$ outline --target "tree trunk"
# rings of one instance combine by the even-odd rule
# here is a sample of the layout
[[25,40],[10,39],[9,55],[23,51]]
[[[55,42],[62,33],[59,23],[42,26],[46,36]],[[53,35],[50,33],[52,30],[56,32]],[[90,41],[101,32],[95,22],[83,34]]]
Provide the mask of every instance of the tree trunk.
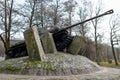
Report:
[[34,2],[31,13],[30,20],[29,27],[32,27],[33,19],[35,9],[36,1],[37,0],[34,0]]
[[96,58],[96,62],[99,63],[99,55],[98,50],[97,37],[97,32],[95,27],[95,46]]
[[[71,26],[71,16],[72,14],[70,10],[69,15],[69,26]],[[70,30],[70,36],[72,33],[72,29],[70,27],[69,32]]]
[[111,36],[110,38],[111,42],[112,51],[114,59],[116,65],[118,66],[117,58],[115,53],[114,46],[112,38],[112,37],[112,32],[110,36]]
[[41,5],[40,3],[41,11],[41,26],[43,29],[44,25],[43,16],[43,0],[41,0]]

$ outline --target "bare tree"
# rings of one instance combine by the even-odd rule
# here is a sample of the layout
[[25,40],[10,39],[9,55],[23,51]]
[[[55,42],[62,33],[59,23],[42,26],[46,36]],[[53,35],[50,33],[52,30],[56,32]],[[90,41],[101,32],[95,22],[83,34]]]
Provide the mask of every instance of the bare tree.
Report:
[[[85,0],[82,0],[82,4],[79,8],[79,10],[78,14],[81,22],[87,19],[88,15],[89,11],[88,13],[89,9],[89,6],[88,6],[91,2],[88,0],[89,1]],[[86,33],[89,31],[87,26],[88,24],[89,23],[84,23],[79,25],[80,31],[81,36],[85,37]]]
[[[10,35],[12,24],[12,19],[13,9],[13,5],[14,1],[13,0],[9,1],[8,0],[4,0],[4,2],[1,1],[0,4],[1,2],[2,7],[1,11],[4,13],[0,15],[2,24],[3,24],[3,28],[5,32],[4,34],[4,38],[0,33],[0,37],[2,41],[4,44],[5,50],[5,54],[7,54],[7,52],[10,46]],[[5,56],[6,58],[8,57],[6,56]],[[1,24],[1,26],[2,26],[2,25]]]
[[56,0],[56,5],[54,5],[54,17],[53,15],[54,19],[53,17],[54,25],[55,26],[56,26],[59,20],[58,19],[58,12],[59,4],[58,4],[60,0]]
[[0,33],[0,38],[4,45],[5,50],[6,58],[8,58],[7,53],[7,52],[9,48],[11,43],[10,40],[14,38],[12,37],[17,33],[21,32],[24,25],[21,23],[24,22],[22,18],[21,17],[21,13],[18,11],[22,9],[22,6],[18,6],[17,2],[16,4],[14,0],[1,0],[0,3],[0,26],[1,24],[0,28],[3,32],[4,33]]
[[46,25],[49,21],[48,20],[49,18],[47,14],[48,14],[47,7],[49,6],[50,2],[53,2],[49,0],[26,0],[26,3],[25,3],[23,11],[22,11],[24,15],[22,16],[24,16],[26,21],[28,24],[34,26],[32,25],[36,25],[38,27],[45,27]]
[[[95,51],[96,51],[96,60],[97,62],[100,62],[98,61],[98,57],[99,57],[99,52],[98,52],[98,41],[97,40],[98,40],[98,32],[97,32],[98,26],[101,21],[101,18],[97,18],[91,21],[94,28]],[[100,12],[102,12],[102,3],[101,0],[100,0],[100,2],[98,2],[99,4],[95,6],[95,5],[93,5],[91,4],[90,15],[92,17],[92,15],[98,16],[100,14]],[[93,7],[95,7],[93,8]],[[94,8],[95,8],[95,9]]]
[[33,0],[32,10],[31,11],[31,15],[29,21],[29,27],[32,27],[33,19],[34,14],[35,10],[36,1],[38,0]]
[[[64,3],[65,7],[65,12],[66,10],[69,16],[68,20],[69,19],[68,25],[70,26],[71,25],[72,17],[73,14],[72,13],[74,10],[77,4],[75,1],[71,0],[67,1]],[[72,30],[71,28],[70,31],[70,35],[72,31]]]
[[59,22],[60,16],[60,9],[59,11],[60,7],[60,3],[61,5],[60,0],[55,0],[55,2],[51,4],[49,8],[48,9],[50,10],[47,11],[49,16],[52,20],[52,25],[56,27]]
[[[49,0],[37,0],[37,4],[38,6],[36,6],[36,12],[37,14],[36,15],[40,17],[36,17],[36,19],[39,23],[39,20],[42,28],[45,26],[45,18],[47,11],[46,13],[46,9],[47,6],[46,5],[48,4],[44,4],[48,2],[47,1],[49,2]],[[50,0],[50,2],[51,2],[51,1]],[[41,6],[39,6],[39,5],[40,5]],[[46,6],[46,7],[45,7],[45,6]]]
[[33,25],[33,21],[36,7],[37,1],[38,0],[26,0],[24,4],[23,6],[22,4],[23,8],[22,10],[21,8],[21,12],[18,13],[21,14],[23,16],[25,23],[29,25],[28,27],[32,27]]
[[120,18],[119,20],[120,16],[118,15],[113,15],[112,18],[111,18],[109,23],[110,27],[110,39],[112,51],[115,62],[116,65],[118,65],[118,63],[116,55],[114,46],[117,45],[118,45],[119,41],[119,38],[120,36],[118,36],[118,32],[120,29],[119,27],[120,25],[119,21],[120,23]]

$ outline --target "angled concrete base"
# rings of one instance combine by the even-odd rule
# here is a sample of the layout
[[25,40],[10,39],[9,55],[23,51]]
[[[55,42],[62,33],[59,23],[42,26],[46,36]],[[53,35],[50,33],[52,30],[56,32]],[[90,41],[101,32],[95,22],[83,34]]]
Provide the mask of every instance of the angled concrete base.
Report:
[[81,55],[85,53],[87,46],[87,45],[84,38],[79,36],[75,36],[72,42],[68,48],[68,52],[72,54],[76,55],[80,54]]

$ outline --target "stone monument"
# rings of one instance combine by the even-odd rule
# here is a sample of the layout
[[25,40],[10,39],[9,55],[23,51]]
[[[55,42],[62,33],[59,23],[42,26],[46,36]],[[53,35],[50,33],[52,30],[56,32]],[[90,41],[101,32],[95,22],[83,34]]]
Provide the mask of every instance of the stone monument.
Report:
[[44,51],[46,52],[44,53],[52,53],[52,54],[57,52],[57,50],[52,36],[52,33],[47,32],[47,33],[42,34],[40,37]]
[[25,40],[25,44],[26,42],[28,54],[30,59],[35,60],[45,61],[46,57],[45,58],[45,53],[43,49],[41,41],[36,27],[32,27],[30,28],[24,32]]
[[[78,54],[79,50],[80,52],[80,45],[81,43],[79,37],[77,39],[77,37],[70,43],[72,39],[67,32],[67,30],[66,29],[70,28],[76,25],[81,24],[79,23],[76,24],[69,27],[58,31],[55,31],[54,34],[52,34],[48,32],[41,35],[39,35],[39,32],[38,32],[36,27],[32,27],[25,31],[24,33],[25,41],[27,48],[28,56],[15,59],[10,59],[5,61],[1,61],[0,64],[3,64],[1,65],[0,66],[0,73],[13,74],[25,75],[29,75],[32,76],[31,80],[33,80],[34,79],[32,75],[33,75],[37,76],[38,78],[36,79],[40,80],[40,77],[42,78],[41,80],[61,80],[100,80],[100,78],[99,77],[90,79],[90,78],[79,79],[75,79],[73,78],[76,74],[76,78],[79,75],[80,77],[78,77],[79,78],[81,77],[80,75],[85,74],[87,75],[93,73],[97,73],[97,72],[102,70],[104,68],[102,68],[94,62],[85,57],[78,55],[72,55],[74,54]],[[111,10],[107,12],[106,12],[103,14],[96,17],[92,18],[93,19],[104,15],[113,13],[113,11]],[[67,47],[68,49],[72,54],[69,53],[59,52],[60,49],[61,51]],[[80,23],[83,23],[92,19],[87,19],[89,20],[87,20]],[[83,44],[82,47],[87,46]],[[106,79],[106,76],[103,77]],[[23,77],[20,79],[19,80],[23,79]],[[49,77],[46,79],[45,78],[45,77]],[[60,78],[57,77],[62,77],[62,79]],[[66,78],[71,77],[68,79]],[[63,39],[66,38],[66,40]],[[71,46],[67,46],[70,45],[71,44]],[[118,78],[119,78],[119,76],[117,76]],[[109,78],[112,79],[114,78]],[[18,79],[13,79],[16,80]],[[26,79],[29,80],[31,79]],[[25,78],[24,80],[26,80]],[[102,78],[101,80],[103,80]],[[100,75],[101,77],[101,74]],[[38,76],[41,76],[39,77]],[[0,79],[1,80],[1,77]]]

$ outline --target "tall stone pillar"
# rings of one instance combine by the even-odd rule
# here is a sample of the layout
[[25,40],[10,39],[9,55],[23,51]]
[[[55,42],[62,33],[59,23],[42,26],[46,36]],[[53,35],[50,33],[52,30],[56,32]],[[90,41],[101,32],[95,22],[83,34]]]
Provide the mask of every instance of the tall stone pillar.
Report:
[[25,44],[26,42],[27,47],[28,55],[31,60],[36,60],[45,61],[46,58],[45,55],[42,45],[38,32],[36,27],[32,27],[30,28],[24,32]]

